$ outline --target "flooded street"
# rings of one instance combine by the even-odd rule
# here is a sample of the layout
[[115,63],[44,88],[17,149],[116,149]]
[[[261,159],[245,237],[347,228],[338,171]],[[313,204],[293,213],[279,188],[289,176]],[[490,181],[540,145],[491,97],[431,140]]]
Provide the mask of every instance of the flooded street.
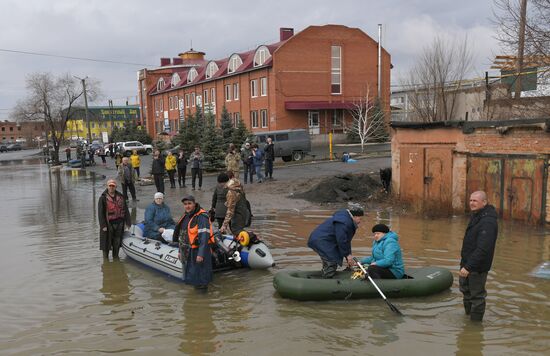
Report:
[[[466,355],[489,354],[547,354],[550,349],[550,280],[538,279],[528,274],[539,264],[550,259],[550,231],[515,223],[501,221],[493,268],[487,281],[488,303],[483,325],[473,324],[464,316],[457,278],[460,250],[467,217],[427,220],[411,216],[401,216],[385,211],[369,211],[354,239],[354,255],[360,257],[368,254],[372,243],[368,229],[376,222],[388,223],[399,233],[406,266],[412,267],[432,265],[447,267],[453,271],[455,281],[451,290],[430,297],[395,299],[391,300],[406,316],[394,316],[381,299],[322,302],[300,302],[279,298],[272,285],[273,274],[282,269],[320,269],[320,260],[305,244],[312,229],[333,212],[311,210],[294,213],[287,211],[257,212],[252,227],[270,247],[277,266],[269,270],[235,270],[216,274],[208,294],[201,294],[184,284],[122,257],[120,261],[104,261],[98,246],[97,200],[105,185],[105,179],[76,171],[50,173],[47,166],[33,161],[15,162],[0,162],[0,189],[2,193],[0,268],[2,276],[0,297],[0,354],[76,354],[113,353],[174,354],[179,351],[188,354],[222,353],[233,355],[297,355],[309,353],[348,355],[357,354],[459,354]],[[142,220],[143,209],[133,208],[134,219]],[[181,206],[172,206],[173,214],[181,214]]]

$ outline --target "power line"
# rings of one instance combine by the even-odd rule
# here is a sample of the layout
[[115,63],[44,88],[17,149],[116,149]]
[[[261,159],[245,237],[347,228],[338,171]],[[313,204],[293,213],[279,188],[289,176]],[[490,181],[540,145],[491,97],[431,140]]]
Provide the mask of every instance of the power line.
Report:
[[0,48],[0,52],[6,52],[10,53],[30,55],[50,57],[67,59],[74,60],[87,61],[105,63],[117,64],[128,65],[139,66],[146,67],[153,66],[155,65],[148,64],[128,62],[124,62],[112,60],[97,59],[91,58],[81,57],[67,56],[42,53],[26,51],[14,50],[8,49],[4,49]]

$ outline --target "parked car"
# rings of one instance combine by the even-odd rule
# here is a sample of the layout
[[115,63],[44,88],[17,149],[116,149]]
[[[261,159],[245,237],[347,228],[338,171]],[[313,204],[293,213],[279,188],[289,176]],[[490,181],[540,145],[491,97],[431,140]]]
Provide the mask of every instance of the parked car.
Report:
[[7,152],[7,145],[3,144],[1,144],[0,147],[0,152]]
[[302,159],[307,153],[311,151],[311,141],[309,133],[306,129],[293,129],[289,130],[281,130],[275,131],[254,133],[253,138],[251,142],[257,143],[259,147],[263,148],[268,137],[273,138],[275,157],[281,157],[283,161],[288,162],[292,160],[298,161]]
[[153,149],[152,145],[145,145],[138,141],[126,141],[128,142],[123,142],[120,147],[122,154],[126,156],[130,156],[133,150],[135,150],[140,154],[151,154],[153,150]]
[[7,151],[18,151],[22,149],[22,146],[20,144],[16,143],[12,144],[11,144],[7,146]]
[[94,152],[97,152],[102,146],[102,144],[98,141],[93,141],[91,145],[90,146],[91,150],[92,148]]

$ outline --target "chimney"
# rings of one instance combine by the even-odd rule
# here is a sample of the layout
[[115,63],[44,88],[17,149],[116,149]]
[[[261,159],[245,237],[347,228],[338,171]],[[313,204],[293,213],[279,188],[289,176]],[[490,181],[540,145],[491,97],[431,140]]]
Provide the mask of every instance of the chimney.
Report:
[[174,57],[172,60],[172,64],[175,65],[179,65],[183,64],[183,59],[179,57]]
[[163,66],[169,66],[171,63],[171,59],[169,58],[161,58],[160,60],[160,64],[161,68]]
[[294,35],[294,29],[292,28],[280,28],[280,41],[284,41],[287,40]]

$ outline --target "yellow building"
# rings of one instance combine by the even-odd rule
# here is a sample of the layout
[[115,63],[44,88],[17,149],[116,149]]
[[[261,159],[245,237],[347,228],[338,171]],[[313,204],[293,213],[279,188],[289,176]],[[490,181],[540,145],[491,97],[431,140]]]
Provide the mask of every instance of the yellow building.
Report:
[[[101,140],[106,141],[104,135],[110,137],[113,127],[123,128],[128,123],[134,123],[139,126],[139,105],[130,105],[126,106],[115,106],[111,107],[105,106],[88,106],[88,115],[90,123],[90,131],[92,140]],[[88,138],[88,132],[85,115],[85,109],[82,107],[76,107],[72,117],[67,123],[64,138],[69,139]]]

